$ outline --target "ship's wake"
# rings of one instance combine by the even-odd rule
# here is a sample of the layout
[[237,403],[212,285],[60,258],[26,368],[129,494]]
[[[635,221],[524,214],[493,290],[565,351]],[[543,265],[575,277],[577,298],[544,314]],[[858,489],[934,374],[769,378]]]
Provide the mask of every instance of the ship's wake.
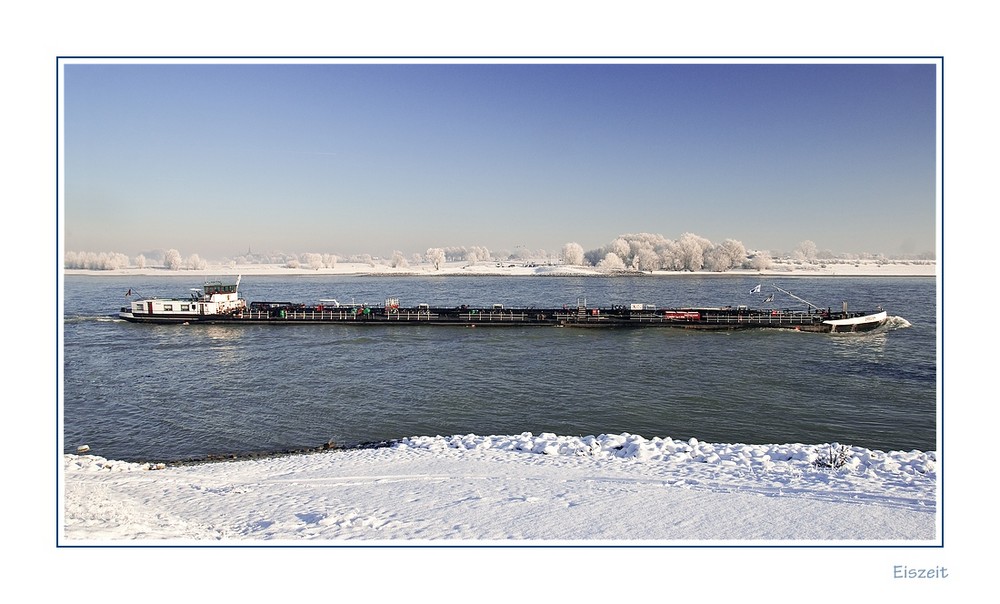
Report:
[[912,324],[904,318],[897,316],[889,316],[884,326],[887,329],[902,329],[912,327]]
[[125,321],[117,315],[77,315],[73,316],[66,316],[63,321],[66,324],[93,322],[120,322]]

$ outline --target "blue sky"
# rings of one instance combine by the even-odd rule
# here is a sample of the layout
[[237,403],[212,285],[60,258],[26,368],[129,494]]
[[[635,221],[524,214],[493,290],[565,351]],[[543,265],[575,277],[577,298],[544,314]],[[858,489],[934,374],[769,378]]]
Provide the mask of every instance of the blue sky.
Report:
[[805,239],[833,252],[920,253],[936,249],[936,65],[930,63],[762,64],[569,64],[552,61],[523,64],[325,64],[71,63],[64,64],[63,96],[65,249],[73,251],[112,251],[132,254],[171,247],[207,258],[232,257],[247,251],[391,254],[423,252],[430,247],[483,245],[493,250],[558,249],[572,240],[591,250],[624,233],[649,232],[675,238],[688,231],[718,242],[733,237],[752,249],[788,251]]

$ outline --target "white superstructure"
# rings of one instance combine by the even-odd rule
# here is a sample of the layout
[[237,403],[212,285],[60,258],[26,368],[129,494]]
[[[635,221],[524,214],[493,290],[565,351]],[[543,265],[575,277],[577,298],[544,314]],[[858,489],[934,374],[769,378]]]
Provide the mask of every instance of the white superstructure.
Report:
[[181,321],[202,317],[240,312],[246,307],[245,301],[239,297],[238,288],[241,277],[237,277],[234,283],[219,281],[206,282],[202,290],[193,289],[190,298],[151,298],[132,301],[129,306],[122,309],[120,313],[121,318],[132,320],[153,320],[159,322],[172,320]]

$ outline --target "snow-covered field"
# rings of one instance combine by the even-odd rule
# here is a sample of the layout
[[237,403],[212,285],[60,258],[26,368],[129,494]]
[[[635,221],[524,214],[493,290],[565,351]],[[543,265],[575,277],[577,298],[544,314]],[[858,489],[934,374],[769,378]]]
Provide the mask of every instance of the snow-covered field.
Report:
[[755,544],[781,543],[820,544],[934,543],[938,537],[937,464],[935,452],[883,452],[835,445],[741,445],[644,438],[631,434],[576,437],[525,434],[510,436],[413,437],[388,448],[338,451],[260,459],[164,467],[111,461],[91,455],[64,455],[64,535],[66,544],[127,543],[190,544],[360,542],[539,544],[543,543],[688,544],[696,542]]

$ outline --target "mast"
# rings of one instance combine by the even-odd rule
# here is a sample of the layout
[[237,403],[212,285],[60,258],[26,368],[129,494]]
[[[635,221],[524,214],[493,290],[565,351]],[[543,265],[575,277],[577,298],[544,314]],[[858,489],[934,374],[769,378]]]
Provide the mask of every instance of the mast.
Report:
[[820,308],[814,304],[799,297],[777,286],[772,285],[775,289],[782,292],[799,301],[804,303],[810,307],[820,310]]

